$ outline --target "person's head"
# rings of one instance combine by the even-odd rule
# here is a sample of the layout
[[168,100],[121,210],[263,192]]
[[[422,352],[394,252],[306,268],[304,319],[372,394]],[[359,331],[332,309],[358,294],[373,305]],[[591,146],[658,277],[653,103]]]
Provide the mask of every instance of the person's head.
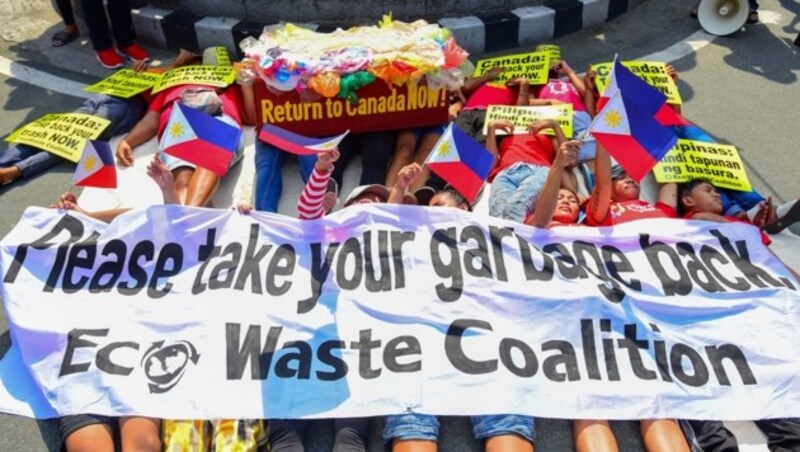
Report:
[[623,168],[617,164],[612,167],[612,192],[611,196],[613,201],[618,202],[635,200],[639,199],[640,193],[640,186],[638,182],[631,178]]
[[565,188],[561,188],[558,193],[557,202],[555,210],[552,217],[552,221],[553,221],[565,224],[573,224],[578,222],[580,211],[580,202],[576,193],[571,190]]
[[359,204],[384,203],[387,201],[389,195],[389,191],[385,186],[378,184],[371,185],[364,185],[354,188],[345,201],[343,207]]
[[472,209],[470,204],[464,196],[452,187],[449,186],[437,192],[431,199],[428,205],[434,207],[452,207],[467,211],[471,211]]
[[723,205],[719,194],[711,183],[703,179],[695,179],[679,185],[678,193],[679,201],[679,208],[682,215],[689,212],[723,214]]

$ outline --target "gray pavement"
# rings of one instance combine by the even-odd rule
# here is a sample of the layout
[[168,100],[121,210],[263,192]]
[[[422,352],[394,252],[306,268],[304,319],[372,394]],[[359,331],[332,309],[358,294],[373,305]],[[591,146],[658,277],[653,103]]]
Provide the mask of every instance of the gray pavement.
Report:
[[[800,4],[793,0],[761,0],[763,24],[751,26],[731,37],[716,39],[710,44],[673,62],[681,76],[679,85],[685,102],[683,109],[685,116],[721,140],[736,145],[742,154],[754,187],[777,202],[784,202],[797,197],[800,190],[797,181],[799,174],[797,133],[800,96],[797,80],[800,75],[800,48],[791,44],[797,35]],[[572,66],[581,70],[592,62],[609,61],[617,52],[625,59],[636,59],[661,50],[692,35],[699,26],[687,17],[694,0],[649,0],[629,13],[609,23],[555,40]],[[61,27],[47,0],[0,0],[0,56],[84,84],[109,73],[97,64],[85,38],[60,49],[50,48],[50,36]],[[5,136],[19,126],[46,113],[71,110],[80,103],[80,99],[40,88],[0,74],[0,98],[4,107],[0,119],[0,136]],[[73,168],[63,163],[46,174],[27,181],[0,188],[0,237],[8,232],[28,205],[49,205],[69,185]],[[50,421],[37,421],[0,414],[0,451],[29,451],[58,450],[57,423]],[[572,451],[571,428],[568,421],[541,419],[537,425],[537,451]],[[470,439],[468,420],[452,418],[444,421],[440,451],[480,450],[479,445]],[[631,422],[614,422],[621,451],[642,451],[636,425]],[[326,450],[331,437],[329,425],[323,425],[320,429],[311,431],[312,450]],[[0,314],[0,357],[7,351],[9,340],[5,316]],[[382,450],[378,436],[380,425],[376,425],[370,442],[372,450]],[[154,55],[162,61],[169,52],[154,50]],[[7,148],[7,143],[1,143],[0,150]]]

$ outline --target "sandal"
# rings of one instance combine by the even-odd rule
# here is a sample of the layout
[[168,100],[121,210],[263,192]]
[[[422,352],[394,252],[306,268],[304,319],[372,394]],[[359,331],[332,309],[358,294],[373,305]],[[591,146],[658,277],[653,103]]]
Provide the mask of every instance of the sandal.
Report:
[[746,24],[755,24],[759,22],[759,18],[758,11],[750,11]]
[[62,30],[57,32],[53,35],[51,43],[52,47],[62,47],[68,44],[77,38],[79,34],[78,32],[71,33]]

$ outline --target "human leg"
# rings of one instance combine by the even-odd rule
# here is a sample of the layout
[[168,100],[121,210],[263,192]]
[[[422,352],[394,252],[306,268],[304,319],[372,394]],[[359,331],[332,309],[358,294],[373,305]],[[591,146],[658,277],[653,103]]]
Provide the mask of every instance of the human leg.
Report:
[[59,163],[64,162],[65,160],[53,154],[25,144],[12,144],[8,149],[0,153],[0,185],[10,182],[19,178],[27,178],[44,171]]
[[520,172],[521,179],[516,191],[510,196],[501,217],[507,219],[519,222],[523,222],[528,214],[532,211],[537,201],[543,187],[549,171],[548,168],[542,166],[525,164],[520,168],[525,170]]
[[489,203],[489,215],[495,217],[502,217],[510,198],[517,189],[521,179],[519,175],[521,164],[514,164],[504,169],[496,176],[492,182]]
[[87,415],[74,415],[60,418],[60,432],[63,443],[67,452],[114,452],[114,431],[113,424],[116,420],[107,416]]
[[782,418],[778,419],[771,419],[755,421],[756,426],[768,437],[768,446],[772,452],[787,452],[800,450],[800,418]]
[[577,452],[615,452],[619,450],[613,433],[608,422],[603,420],[573,420],[573,434],[575,446]]
[[395,185],[397,174],[402,168],[409,164],[414,160],[414,156],[417,144],[417,133],[413,130],[404,130],[398,133],[390,165],[386,172],[385,185],[392,188]]
[[172,170],[172,173],[174,181],[174,188],[175,194],[180,204],[186,205],[188,189],[192,176],[194,173],[194,168],[184,166]]
[[101,140],[107,140],[113,137],[127,133],[135,126],[144,115],[147,109],[145,102],[138,95],[128,99],[119,98],[103,94],[99,94],[91,97],[84,102],[75,112],[93,115],[110,120],[110,124],[101,134],[98,139]]
[[270,452],[303,452],[304,448],[302,439],[308,426],[308,421],[304,420],[287,420],[278,419],[274,420],[269,420],[267,426],[269,446]]
[[360,180],[360,185],[376,184],[382,184],[385,182],[387,169],[395,143],[396,133],[392,132],[372,132],[364,135],[361,140],[360,153],[362,161],[362,172]]
[[437,443],[440,424],[436,416],[414,413],[403,413],[403,414],[387,416],[385,428],[383,434],[383,439],[387,442],[392,441],[392,452],[435,452],[437,449]]
[[102,0],[81,0],[81,4],[86,24],[89,29],[89,37],[95,51],[99,51],[111,49],[112,43],[109,31],[105,8],[104,9]]
[[298,160],[300,171],[301,178],[304,183],[306,183],[311,175],[314,169],[317,159],[315,155],[298,155]]
[[205,168],[197,167],[191,177],[187,188],[185,206],[205,207],[209,203],[218,186],[221,179],[219,175]]
[[[55,3],[59,13],[65,25],[74,27],[76,23],[74,16],[72,5],[70,0],[56,0]],[[74,30],[77,31],[77,28]]]
[[687,432],[687,436],[694,436],[693,440],[696,446],[704,451],[715,452],[738,452],[739,448],[735,436],[724,425],[721,421],[689,420],[682,420],[678,422],[683,426],[688,426],[691,431]]
[[212,431],[211,451],[255,451],[266,442],[266,434],[264,426],[264,421],[259,419],[223,419],[211,421]]
[[333,452],[362,452],[366,450],[366,438],[368,433],[370,422],[370,418],[337,418],[334,422],[335,436]]
[[286,153],[275,146],[257,140],[255,152],[256,175],[255,192],[255,209],[259,211],[273,212],[277,212],[279,199],[280,199],[282,188],[282,181],[281,168],[286,157]]
[[510,451],[523,452],[533,452],[535,439],[535,425],[533,417],[509,414],[497,415],[475,416],[471,417],[474,437],[479,440],[483,440],[486,452],[506,452]]
[[132,21],[131,10],[128,0],[115,0],[107,2],[107,8],[109,17],[118,48],[125,48],[131,45],[135,40],[135,33]]
[[676,421],[672,419],[650,419],[640,421],[640,431],[645,447],[648,452],[658,452],[662,451],[667,452],[689,452],[690,450],[683,433],[680,427]]
[[123,417],[119,419],[121,448],[123,452],[161,452],[160,427],[161,423],[160,419],[140,417]]

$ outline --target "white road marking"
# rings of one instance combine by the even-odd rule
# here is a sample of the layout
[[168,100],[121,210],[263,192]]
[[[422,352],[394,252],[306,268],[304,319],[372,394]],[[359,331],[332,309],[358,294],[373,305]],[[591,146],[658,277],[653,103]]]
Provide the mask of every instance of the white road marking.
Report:
[[88,85],[56,76],[43,71],[32,68],[11,60],[0,55],[0,73],[7,76],[41,88],[72,96],[83,98],[88,98],[91,94],[82,90]]

